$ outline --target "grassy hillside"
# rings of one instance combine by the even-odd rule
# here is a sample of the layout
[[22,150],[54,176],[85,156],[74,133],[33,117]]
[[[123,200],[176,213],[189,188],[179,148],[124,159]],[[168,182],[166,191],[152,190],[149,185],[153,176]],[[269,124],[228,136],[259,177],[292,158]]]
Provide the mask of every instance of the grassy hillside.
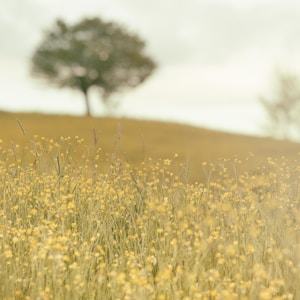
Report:
[[[32,141],[35,136],[57,139],[61,137],[73,137],[78,136],[84,139],[86,145],[101,147],[103,153],[113,153],[117,151],[119,155],[130,163],[134,165],[149,157],[158,158],[173,158],[175,154],[179,154],[175,161],[189,166],[190,180],[206,180],[209,169],[203,167],[203,162],[214,163],[222,159],[233,158],[245,159],[251,152],[255,156],[242,164],[244,169],[251,169],[269,156],[276,157],[285,156],[293,159],[297,157],[300,149],[300,145],[295,143],[279,141],[267,138],[258,138],[203,129],[195,127],[172,123],[109,118],[98,118],[33,114],[16,114],[0,112],[1,138],[5,146],[18,145],[26,145],[32,148]],[[233,163],[229,162],[230,168]]]
[[[238,300],[300,299],[300,192],[299,188],[300,168],[295,162],[299,148],[297,144],[233,135],[167,123],[54,116],[1,114],[2,127],[0,149],[0,283],[0,299],[63,299],[68,300],[97,299],[185,299]],[[180,164],[189,162],[191,170],[190,183],[186,179],[186,172],[180,172]],[[282,155],[288,156],[290,160],[273,158]],[[255,154],[247,159],[250,150]]]

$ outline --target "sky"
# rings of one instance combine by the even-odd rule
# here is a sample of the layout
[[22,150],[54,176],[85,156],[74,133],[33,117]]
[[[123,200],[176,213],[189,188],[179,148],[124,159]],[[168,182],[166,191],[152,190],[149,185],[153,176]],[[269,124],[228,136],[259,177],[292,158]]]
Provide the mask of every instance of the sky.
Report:
[[[261,96],[272,97],[275,71],[281,69],[297,72],[300,68],[300,38],[300,2],[292,0],[159,0],[144,1],[138,0],[63,0],[1,0],[0,23],[0,110],[16,111],[71,114],[79,115],[84,113],[84,104],[81,94],[77,91],[56,89],[41,81],[30,76],[30,58],[38,44],[42,41],[44,31],[52,27],[58,17],[70,23],[76,22],[85,17],[98,17],[119,23],[129,30],[138,34],[146,43],[146,51],[158,64],[157,70],[145,83],[138,87],[120,94],[113,95],[113,99],[120,103],[114,112],[115,116],[174,121],[220,130],[253,135],[265,135],[264,126],[267,122],[267,116],[259,100]],[[91,94],[92,106],[95,115],[106,115],[98,94]]]

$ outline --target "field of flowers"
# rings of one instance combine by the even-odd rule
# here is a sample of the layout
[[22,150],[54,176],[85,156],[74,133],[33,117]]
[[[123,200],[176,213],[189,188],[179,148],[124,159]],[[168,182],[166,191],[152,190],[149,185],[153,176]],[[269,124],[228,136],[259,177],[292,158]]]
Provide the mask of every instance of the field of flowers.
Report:
[[147,158],[139,165],[132,166],[118,155],[118,150],[111,154],[105,154],[97,145],[89,146],[79,137],[52,139],[35,137],[27,147],[15,145],[0,147],[0,299],[68,299],[229,299],[300,299],[300,165],[295,161],[268,159],[254,172],[239,172],[239,167],[243,162],[237,160],[222,160],[217,164],[203,163],[203,169],[208,178],[203,182],[187,183],[184,169],[174,173],[178,159],[176,154],[168,159]]

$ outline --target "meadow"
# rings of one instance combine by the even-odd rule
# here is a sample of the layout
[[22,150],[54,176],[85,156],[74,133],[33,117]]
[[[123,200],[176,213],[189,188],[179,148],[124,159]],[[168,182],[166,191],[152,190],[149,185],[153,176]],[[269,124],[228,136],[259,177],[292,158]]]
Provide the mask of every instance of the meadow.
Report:
[[[57,140],[61,137],[73,137],[77,136],[84,139],[86,146],[94,146],[101,147],[102,152],[109,155],[118,152],[119,157],[133,165],[139,166],[143,161],[149,157],[156,159],[168,159],[176,153],[178,157],[176,166],[171,166],[174,172],[180,172],[183,167],[177,168],[180,164],[188,167],[186,180],[190,182],[199,181],[207,181],[209,176],[207,169],[203,167],[202,163],[216,163],[225,159],[230,159],[234,162],[234,158],[243,159],[243,164],[238,166],[240,171],[253,171],[264,161],[269,157],[278,158],[285,156],[292,160],[297,159],[300,151],[300,144],[284,141],[280,141],[269,138],[260,138],[240,135],[194,127],[181,124],[121,118],[121,119],[105,117],[101,118],[78,117],[59,115],[47,115],[31,113],[12,113],[0,112],[1,138],[5,147],[12,148],[18,145],[23,149],[21,154],[24,160],[31,148],[35,135]],[[76,157],[76,151],[72,156]]]
[[[218,299],[300,299],[300,240],[299,187],[300,169],[296,144],[224,134],[200,130],[199,134],[205,132],[212,143],[216,134],[245,142],[236,149],[228,146],[224,148],[223,157],[212,153],[223,150],[206,148],[208,161],[197,146],[196,129],[172,124],[160,124],[160,141],[156,145],[156,151],[150,156],[148,146],[144,146],[138,159],[133,159],[126,147],[126,131],[122,133],[114,127],[115,132],[109,146],[104,145],[104,140],[93,126],[85,138],[81,137],[82,126],[77,126],[70,135],[60,135],[63,130],[56,116],[50,133],[42,135],[32,133],[41,130],[43,121],[34,129],[27,120],[15,122],[16,117],[9,115],[8,122],[14,118],[16,129],[7,140],[4,132],[0,145],[0,248],[0,299]],[[199,150],[198,163],[191,152],[188,166],[182,142],[178,141],[178,148],[169,149],[165,142],[172,135],[161,138],[167,127],[175,129],[178,137],[185,129],[193,133],[193,151]],[[254,141],[261,141],[253,146],[261,151],[257,153],[242,152],[241,147],[253,145]],[[188,175],[193,164],[198,166],[192,178]],[[141,122],[137,130],[145,130],[146,123]],[[134,121],[122,120],[128,128]],[[158,127],[158,123],[149,122],[148,126]],[[207,142],[203,137],[201,147]],[[71,126],[71,119],[64,123]],[[281,157],[285,151],[289,157]],[[149,129],[148,136],[154,133]],[[236,156],[244,154],[243,159]]]

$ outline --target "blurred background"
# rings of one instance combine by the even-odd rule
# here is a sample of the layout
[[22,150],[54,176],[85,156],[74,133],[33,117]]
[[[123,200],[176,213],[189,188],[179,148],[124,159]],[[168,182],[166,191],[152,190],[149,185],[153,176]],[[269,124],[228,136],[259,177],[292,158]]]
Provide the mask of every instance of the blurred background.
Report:
[[[87,0],[83,1],[59,0],[2,0],[0,15],[0,35],[1,39],[0,56],[0,110],[16,112],[37,112],[82,115],[85,111],[81,93],[67,89],[57,89],[31,77],[29,70],[30,59],[35,49],[41,41],[45,30],[52,26],[58,17],[68,22],[76,22],[84,17],[98,17],[117,22],[145,40],[147,53],[157,62],[158,68],[145,83],[132,90],[112,96],[121,104],[112,112],[117,116],[180,122],[220,130],[258,136],[265,135],[263,126],[266,120],[266,114],[259,100],[261,95],[267,96],[272,93],[273,86],[272,77],[277,68],[286,68],[296,72],[299,67],[300,42],[298,38],[300,30],[300,2],[291,0],[253,0],[249,1],[231,0],[154,0],[150,1],[130,0]],[[107,114],[97,94],[91,96],[94,115],[101,116]]]

